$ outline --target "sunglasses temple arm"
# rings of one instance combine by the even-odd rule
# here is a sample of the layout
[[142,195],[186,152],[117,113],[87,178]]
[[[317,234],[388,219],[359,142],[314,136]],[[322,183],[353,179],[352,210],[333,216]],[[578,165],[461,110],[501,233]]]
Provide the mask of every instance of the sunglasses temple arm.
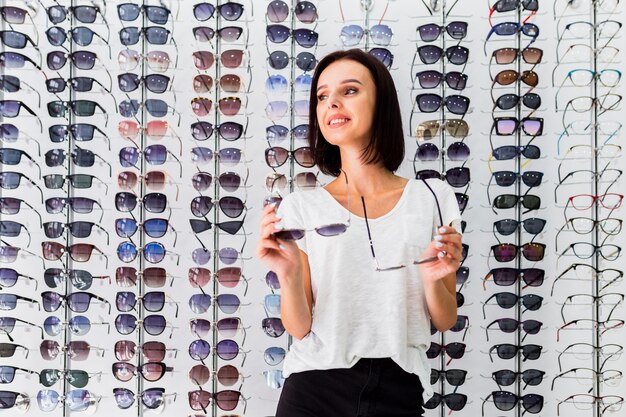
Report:
[[[111,149],[111,144],[110,139],[101,129],[96,126],[96,130],[101,133],[104,137],[104,138],[107,143],[109,152]],[[115,103],[115,107],[117,108],[117,103]],[[114,100],[116,99],[113,96]]]

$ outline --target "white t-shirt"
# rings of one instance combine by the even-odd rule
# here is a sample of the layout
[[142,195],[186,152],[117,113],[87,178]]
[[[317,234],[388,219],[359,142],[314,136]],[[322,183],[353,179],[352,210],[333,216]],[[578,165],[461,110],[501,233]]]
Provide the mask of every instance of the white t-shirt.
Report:
[[[321,187],[314,190],[294,192],[284,198],[279,207],[284,228],[300,228],[309,229],[330,224],[351,222],[345,233],[331,237],[321,236],[314,231],[307,231],[304,238],[298,241],[298,245],[308,256],[314,305],[311,330],[303,339],[294,341],[286,357],[283,370],[285,377],[296,372],[337,368],[350,368],[361,358],[391,358],[406,371],[418,375],[424,387],[424,400],[434,395],[430,383],[430,368],[426,355],[431,339],[429,317],[423,287],[417,265],[412,265],[413,260],[419,260],[440,225],[434,196],[422,180],[411,179],[407,184],[398,202],[390,212],[378,218],[368,220],[376,257],[381,268],[403,265],[408,267],[392,271],[376,272],[370,248],[365,219],[351,213],[334,199],[330,193]],[[437,195],[444,225],[460,221],[460,215],[454,191],[442,180],[430,179],[428,183]],[[354,206],[363,204],[359,200],[349,202]]]

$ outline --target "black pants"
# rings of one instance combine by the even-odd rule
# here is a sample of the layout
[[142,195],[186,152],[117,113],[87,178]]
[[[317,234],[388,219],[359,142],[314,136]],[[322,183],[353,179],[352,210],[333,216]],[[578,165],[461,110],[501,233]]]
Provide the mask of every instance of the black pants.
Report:
[[379,359],[361,359],[351,368],[345,369],[316,370],[290,374],[284,384],[275,417],[418,417],[423,415],[422,385],[418,376],[405,371],[389,358]]

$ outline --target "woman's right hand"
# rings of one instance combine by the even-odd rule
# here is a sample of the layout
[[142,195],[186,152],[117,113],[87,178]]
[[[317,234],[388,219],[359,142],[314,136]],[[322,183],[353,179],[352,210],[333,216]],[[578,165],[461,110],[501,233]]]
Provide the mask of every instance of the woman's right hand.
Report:
[[277,217],[275,204],[269,204],[264,209],[260,224],[260,237],[256,251],[256,256],[265,263],[268,268],[276,273],[279,279],[281,286],[286,285],[290,285],[302,281],[302,263],[299,249],[295,241],[277,239],[273,233],[283,229],[277,224],[281,219]]

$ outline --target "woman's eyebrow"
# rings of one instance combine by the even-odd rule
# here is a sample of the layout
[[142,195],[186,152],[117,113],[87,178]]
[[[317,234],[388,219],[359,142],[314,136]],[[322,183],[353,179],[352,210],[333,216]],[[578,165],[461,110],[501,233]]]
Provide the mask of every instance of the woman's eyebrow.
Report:
[[[357,84],[363,85],[363,83],[357,79],[348,79],[341,81],[340,85],[341,84],[345,84],[354,82],[355,83],[359,83]],[[325,84],[318,87],[316,91],[318,91],[323,88],[325,88],[328,86]]]

